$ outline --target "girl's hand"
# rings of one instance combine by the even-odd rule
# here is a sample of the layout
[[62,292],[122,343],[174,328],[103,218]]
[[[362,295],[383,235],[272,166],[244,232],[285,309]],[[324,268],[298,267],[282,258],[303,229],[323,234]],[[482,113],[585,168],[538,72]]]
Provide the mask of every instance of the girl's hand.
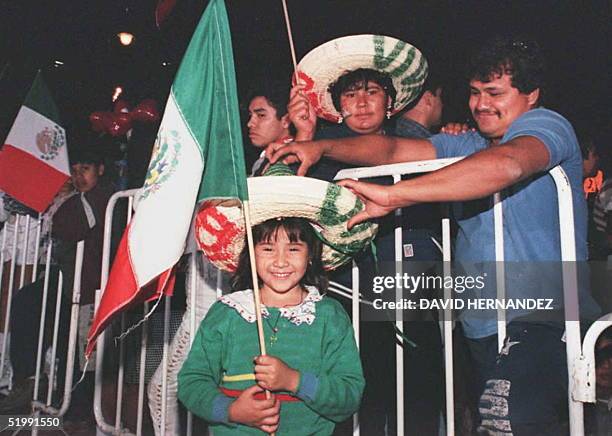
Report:
[[295,85],[290,92],[290,98],[287,109],[290,120],[296,129],[296,140],[309,140],[313,139],[316,130],[317,116],[308,99],[302,92],[304,85]]
[[295,393],[299,386],[300,375],[299,372],[289,367],[281,360],[275,357],[266,355],[262,355],[255,358],[255,377],[259,386],[270,391],[287,391]]
[[272,433],[276,431],[278,427],[280,416],[280,403],[272,393],[270,399],[259,400],[255,398],[256,394],[263,392],[263,389],[257,385],[253,385],[243,391],[235,401],[230,404],[228,411],[228,415],[229,421],[257,428],[267,433]]

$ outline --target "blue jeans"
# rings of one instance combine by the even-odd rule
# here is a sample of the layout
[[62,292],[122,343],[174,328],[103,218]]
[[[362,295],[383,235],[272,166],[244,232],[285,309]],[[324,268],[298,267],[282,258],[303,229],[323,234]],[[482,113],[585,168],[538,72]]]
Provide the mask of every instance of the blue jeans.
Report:
[[565,343],[561,339],[564,331],[558,326],[515,321],[508,324],[506,339],[501,352],[497,352],[497,335],[479,339],[467,339],[481,394],[478,405],[480,420],[479,434],[549,435],[560,435],[566,432],[565,427],[567,420],[567,399],[568,379]]

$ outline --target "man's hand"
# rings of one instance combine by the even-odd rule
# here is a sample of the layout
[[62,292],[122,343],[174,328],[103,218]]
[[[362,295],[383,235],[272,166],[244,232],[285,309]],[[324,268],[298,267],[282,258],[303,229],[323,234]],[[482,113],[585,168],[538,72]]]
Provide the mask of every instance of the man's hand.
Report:
[[475,131],[476,129],[470,127],[465,123],[448,123],[440,129],[440,133],[444,133],[456,136],[465,133],[469,131]]
[[255,398],[256,394],[263,392],[263,389],[257,385],[253,385],[243,391],[237,399],[229,405],[228,414],[229,421],[257,428],[267,433],[272,433],[276,431],[278,427],[280,416],[280,403],[272,393],[270,399],[259,400]]
[[266,355],[262,355],[255,358],[255,377],[259,386],[270,391],[287,391],[295,393],[299,386],[300,377],[299,372],[289,367],[281,360],[275,357]]
[[296,140],[309,140],[313,139],[316,130],[317,116],[308,99],[302,92],[304,85],[295,85],[290,92],[290,99],[287,108],[290,121],[292,122],[296,129]]
[[301,163],[297,171],[297,176],[305,176],[310,168],[322,158],[325,148],[322,141],[303,141],[301,142],[294,142],[287,144],[282,144],[274,143],[269,145],[266,149],[266,156],[271,164],[275,163],[280,160],[287,165],[299,162]]
[[394,187],[390,186],[384,186],[371,183],[361,182],[350,179],[346,179],[337,183],[350,190],[363,201],[365,208],[350,219],[347,224],[349,230],[355,225],[364,221],[384,216],[397,208],[392,206],[390,199],[390,190]]

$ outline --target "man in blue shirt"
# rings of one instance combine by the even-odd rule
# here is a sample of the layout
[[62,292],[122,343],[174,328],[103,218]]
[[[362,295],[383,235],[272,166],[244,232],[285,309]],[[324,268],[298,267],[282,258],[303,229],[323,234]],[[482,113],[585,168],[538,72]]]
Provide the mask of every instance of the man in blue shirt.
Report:
[[[272,162],[284,155],[288,161],[301,161],[300,175],[322,156],[358,165],[374,165],[460,156],[467,158],[441,169],[391,186],[382,186],[349,180],[340,183],[362,196],[367,208],[351,220],[350,225],[387,214],[397,208],[423,203],[446,201],[456,202],[454,212],[459,226],[455,249],[455,259],[465,262],[495,262],[495,247],[492,194],[502,191],[504,222],[504,259],[515,274],[516,282],[508,284],[507,294],[521,297],[553,295],[556,309],[562,304],[562,288],[556,272],[561,258],[557,195],[554,181],[546,171],[560,164],[571,183],[575,224],[576,257],[578,261],[586,260],[586,207],[581,188],[581,155],[573,129],[567,120],[557,113],[539,107],[544,74],[543,60],[536,43],[496,37],[488,42],[471,58],[469,107],[479,130],[455,136],[442,134],[423,140],[373,136],[365,138],[293,144],[271,155]],[[501,351],[497,353],[497,323],[495,312],[486,314],[470,311],[461,318],[480,388],[480,430],[485,434],[562,435],[567,407],[567,370],[562,322],[545,320],[529,312],[509,311],[506,341]],[[582,315],[594,316],[597,308],[588,296],[581,303]],[[481,296],[495,298],[495,279],[482,290]],[[554,278],[550,283],[541,277]]]

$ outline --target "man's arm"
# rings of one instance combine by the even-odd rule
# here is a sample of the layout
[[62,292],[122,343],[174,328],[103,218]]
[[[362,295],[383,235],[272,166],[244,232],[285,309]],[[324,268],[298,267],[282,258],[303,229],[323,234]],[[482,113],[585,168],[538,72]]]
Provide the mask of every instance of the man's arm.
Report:
[[456,163],[441,169],[410,180],[403,181],[389,187],[348,180],[339,183],[352,190],[366,202],[366,209],[357,215],[349,222],[350,226],[368,219],[385,215],[394,209],[425,202],[458,201],[472,200],[490,195],[546,169],[549,162],[549,153],[547,147],[537,138],[530,136],[521,136],[501,145],[495,146],[474,154]]
[[287,164],[301,162],[297,175],[305,175],[310,167],[316,163],[323,157],[350,164],[368,166],[433,159],[436,159],[436,151],[432,143],[427,140],[419,139],[411,139],[378,135],[364,135],[359,137],[291,143],[285,146],[281,144],[272,144],[266,150],[266,154],[271,163],[281,160]]

